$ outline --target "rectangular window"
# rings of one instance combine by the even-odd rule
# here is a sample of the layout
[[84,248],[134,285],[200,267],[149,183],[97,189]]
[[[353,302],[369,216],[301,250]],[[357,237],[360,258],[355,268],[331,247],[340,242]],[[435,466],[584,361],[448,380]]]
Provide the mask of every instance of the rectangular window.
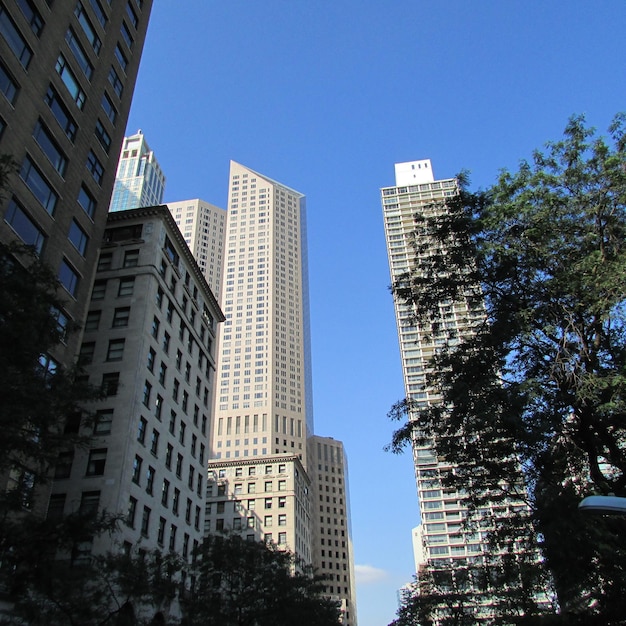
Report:
[[31,59],[33,54],[25,39],[5,9],[0,6],[0,32],[15,55],[25,69],[27,68]]
[[162,487],[162,491],[161,502],[163,506],[167,507],[168,505],[169,494],[170,482],[166,479],[164,479],[163,482]]
[[60,148],[48,129],[44,125],[40,119],[36,124],[33,132],[33,136],[42,151],[51,163],[57,172],[64,177],[68,161]]
[[126,72],[128,64],[128,60],[126,56],[118,43],[115,50],[115,56],[122,70]]
[[117,116],[117,111],[113,104],[113,103],[109,96],[104,92],[101,102],[101,106],[110,122],[114,124],[116,120]]
[[158,452],[159,433],[157,430],[153,429],[151,441],[151,453],[157,456]]
[[125,22],[122,22],[121,31],[121,35],[129,49],[132,50],[133,45],[134,41],[132,37],[129,29]]
[[58,195],[28,155],[24,160],[20,172],[20,176],[30,190],[40,203],[50,215],[54,215],[55,208],[58,201]]
[[109,340],[107,355],[106,361],[117,361],[122,360],[125,342],[125,339],[115,339]]
[[99,1],[100,0],[89,0],[91,6],[99,22],[103,28],[105,28],[108,20],[106,13],[103,8]]
[[149,408],[150,402],[151,392],[152,388],[151,384],[147,381],[145,381],[143,393],[143,403],[145,406]]
[[54,478],[57,479],[69,478],[71,474],[71,470],[73,462],[74,455],[74,451],[64,451],[59,454],[55,468]]
[[88,157],[86,166],[92,175],[95,181],[100,185],[102,182],[104,174],[104,168],[102,164],[96,156],[93,151],[90,151]]
[[127,327],[129,322],[130,311],[130,307],[121,307],[115,309],[112,324],[113,328]]
[[88,17],[84,8],[81,2],[78,2],[74,12],[77,19],[82,28],[84,33],[96,54],[99,54],[101,47],[101,41],[97,34],[92,23]]
[[80,349],[79,354],[78,363],[81,367],[92,363],[95,351],[95,342],[83,342]]
[[103,395],[107,397],[117,395],[118,390],[119,386],[119,372],[113,372],[109,373],[102,374],[102,391]]
[[137,437],[137,441],[143,444],[145,441],[146,432],[147,428],[147,421],[145,418],[141,417],[139,421],[138,428]]
[[80,227],[76,220],[72,220],[72,221],[68,235],[68,239],[83,257],[85,256],[88,241],[88,237],[84,230]]
[[96,124],[95,131],[95,135],[98,140],[104,151],[108,154],[110,149],[112,140],[109,134],[104,127],[101,121],[98,119]]
[[180,494],[180,490],[177,488],[174,489],[174,494],[172,504],[172,512],[176,515],[178,515],[179,510]]
[[141,529],[141,533],[144,537],[148,537],[149,531],[149,524],[151,512],[150,508],[144,505],[143,510]]
[[86,100],[86,94],[82,89],[76,76],[69,67],[65,58],[61,53],[57,60],[55,68],[66,88],[77,105],[79,109],[83,110]]
[[78,195],[78,202],[88,216],[93,219],[96,207],[96,201],[92,195],[83,184],[81,188]]
[[129,18],[134,28],[137,29],[138,23],[138,18],[136,14],[136,13],[132,7],[130,2],[128,2],[126,7],[127,15]]
[[34,34],[39,38],[43,30],[44,24],[43,18],[31,0],[18,0],[17,4],[28,22]]
[[129,504],[126,522],[129,527],[134,528],[136,512],[137,505],[137,501],[132,495],[129,499]]
[[111,66],[108,77],[109,82],[113,88],[114,91],[120,99],[122,97],[123,89],[123,84],[117,72],[113,66]]
[[78,288],[79,280],[79,276],[75,269],[64,259],[63,259],[60,264],[58,277],[60,282],[71,295],[75,298]]
[[8,72],[2,64],[0,64],[0,90],[11,104],[15,102],[19,88],[18,84]]
[[131,296],[134,290],[134,277],[129,277],[125,278],[121,278],[119,284],[118,293],[118,297]]
[[98,329],[100,319],[101,315],[101,311],[89,311],[86,319],[84,331],[94,331]]
[[159,525],[158,530],[157,541],[158,545],[163,546],[166,522],[165,518],[161,517],[159,519]]
[[125,251],[124,256],[123,267],[126,268],[135,267],[138,265],[139,255],[139,249],[135,250],[129,250]]
[[88,476],[94,476],[103,475],[106,461],[107,449],[97,449],[93,450],[90,450],[86,474]]
[[15,199],[11,199],[5,216],[5,220],[25,244],[33,246],[38,255],[41,253],[46,238],[45,235],[17,202]]
[[84,49],[80,43],[73,29],[70,27],[66,33],[65,40],[76,61],[88,80],[92,79],[94,68],[89,59]]
[[52,112],[59,125],[68,138],[73,142],[77,132],[77,126],[55,88],[51,85],[50,85],[44,98],[44,100]]
[[136,455],[133,463],[133,467],[132,482],[137,483],[135,484],[140,484],[141,475],[142,461],[143,461],[140,456]]
[[149,466],[146,479],[146,491],[149,495],[153,494],[154,483],[155,477],[155,469],[151,466]]
[[104,409],[97,411],[94,426],[94,435],[97,436],[107,435],[111,433],[114,409]]
[[[91,298],[93,300],[104,299],[106,292],[107,280],[95,280],[92,291]],[[95,330],[98,328],[93,328],[90,330]],[[97,312],[98,314],[101,312]]]

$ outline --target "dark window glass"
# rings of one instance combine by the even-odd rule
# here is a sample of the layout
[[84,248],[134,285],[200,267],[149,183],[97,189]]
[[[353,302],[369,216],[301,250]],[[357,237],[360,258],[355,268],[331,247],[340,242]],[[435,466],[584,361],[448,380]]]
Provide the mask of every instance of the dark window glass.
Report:
[[41,149],[60,176],[64,176],[67,166],[68,160],[49,131],[41,121],[40,119],[37,123],[33,132],[33,136]]
[[92,194],[88,191],[84,185],[82,185],[78,195],[78,202],[90,218],[94,219],[93,218],[95,212],[96,206],[96,202]]
[[78,289],[79,276],[75,269],[64,259],[63,259],[60,265],[59,272],[59,280],[61,283],[70,294],[75,297]]
[[43,30],[44,24],[43,18],[31,0],[17,0],[17,3],[29,24],[34,34],[38,37],[40,36]]
[[55,88],[50,84],[44,100],[49,107],[61,128],[69,139],[73,142],[76,136],[77,126]]
[[138,25],[138,18],[135,11],[134,10],[131,5],[128,1],[126,8],[127,14],[134,28],[136,29]]
[[99,1],[100,0],[89,0],[91,6],[99,22],[104,29],[108,20],[106,13],[103,8]]
[[65,58],[61,53],[57,60],[55,68],[76,104],[82,110],[85,104],[86,96],[85,92],[82,89],[76,76],[69,67]]
[[80,68],[81,68],[88,80],[91,80],[94,70],[93,66],[89,60],[84,49],[78,40],[75,33],[71,27],[70,27],[66,33],[65,39],[70,49]]
[[127,45],[129,49],[132,49],[134,41],[130,33],[130,31],[126,23],[124,22],[123,21],[121,28],[121,33],[122,37]]
[[19,87],[17,83],[8,72],[1,63],[0,66],[0,90],[12,105],[15,101]]
[[33,53],[23,36],[5,9],[0,6],[0,32],[24,68],[27,68],[32,57]]
[[38,254],[41,252],[45,241],[45,235],[17,202],[14,198],[9,203],[5,217],[5,221],[9,224],[20,238],[28,245],[32,245]]
[[25,183],[37,199],[50,215],[54,215],[55,208],[58,200],[58,196],[50,184],[35,165],[31,158],[27,156],[24,161],[20,170],[20,176]]
[[95,181],[99,184],[101,184],[103,179],[104,173],[104,168],[102,164],[96,156],[93,151],[90,151],[87,161],[87,168],[91,173]]
[[109,96],[104,92],[101,104],[103,109],[107,117],[111,122],[111,123],[115,123],[117,115],[117,111],[114,106]]
[[95,135],[105,152],[108,154],[111,146],[111,138],[109,134],[104,127],[101,121],[97,120],[95,131]]
[[101,41],[96,32],[81,2],[78,2],[74,12],[89,42],[92,46],[97,55],[99,54],[101,47]]
[[108,78],[110,83],[118,97],[121,98],[123,91],[123,84],[118,74],[113,66],[111,66]]
[[73,220],[70,227],[68,238],[74,246],[80,253],[83,256],[85,256],[86,249],[88,241],[88,236],[76,221],[77,220]]
[[115,51],[115,55],[123,71],[126,72],[128,64],[128,60],[126,56],[118,44],[116,47]]

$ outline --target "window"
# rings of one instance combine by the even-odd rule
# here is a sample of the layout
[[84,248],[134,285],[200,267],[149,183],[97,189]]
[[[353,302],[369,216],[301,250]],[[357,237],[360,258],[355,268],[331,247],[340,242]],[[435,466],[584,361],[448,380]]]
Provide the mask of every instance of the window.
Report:
[[54,478],[57,479],[69,478],[71,473],[72,463],[73,465],[74,451],[64,451],[59,454],[55,468]]
[[285,532],[280,532],[278,535],[278,545],[286,545],[287,543],[287,533]]
[[93,151],[90,151],[88,157],[87,161],[86,166],[92,175],[95,181],[100,185],[102,182],[104,174],[104,168],[102,164],[96,156]]
[[0,7],[0,32],[15,55],[25,69],[27,68],[32,57],[32,51],[21,33],[5,9]]
[[2,64],[0,64],[0,91],[2,92],[9,103],[14,104],[16,99],[19,88],[18,84],[8,72]]
[[149,347],[149,351],[147,361],[147,367],[150,372],[153,372],[156,358],[156,353],[154,349]]
[[105,409],[96,411],[96,416],[94,424],[94,430],[93,432],[95,436],[107,435],[111,433],[113,417],[113,409]]
[[131,49],[132,49],[134,41],[131,35],[128,27],[125,22],[122,22],[121,31],[120,30],[122,37],[130,50]]
[[46,238],[45,235],[17,202],[15,199],[11,199],[5,216],[5,220],[25,244],[33,246],[37,254],[41,253]]
[[101,121],[98,119],[96,123],[95,131],[95,135],[98,140],[104,151],[108,154],[110,149],[112,140],[109,134],[104,127]]
[[285,491],[286,489],[286,481],[284,480],[279,480],[278,483],[278,490],[281,491]]
[[141,529],[141,533],[144,537],[148,537],[149,531],[149,524],[151,512],[150,508],[144,505],[143,510]]
[[119,372],[114,372],[110,373],[106,373],[102,375],[102,392],[105,397],[113,396],[117,395],[118,390],[119,386]]
[[177,454],[176,473],[176,477],[181,478],[182,476],[182,471],[183,457],[181,454]]
[[64,509],[67,495],[65,494],[51,494],[47,514],[47,520],[60,521],[63,517]]
[[180,490],[177,488],[174,489],[174,494],[172,504],[172,510],[175,515],[178,515],[179,510],[180,494]]
[[278,517],[278,525],[281,526],[286,526],[287,524],[287,518],[286,514],[280,514]]
[[78,288],[79,276],[75,269],[64,259],[63,259],[60,265],[58,278],[61,283],[70,294],[75,298]]
[[168,505],[169,493],[170,483],[167,479],[163,479],[162,490],[161,502],[163,506],[167,507]]
[[96,476],[103,475],[104,473],[107,451],[107,449],[96,449],[94,450],[90,450],[86,474],[88,476]]
[[146,479],[146,492],[150,495],[154,494],[153,493],[155,474],[155,470],[151,465],[148,468]]
[[165,518],[161,517],[159,519],[159,523],[157,539],[157,543],[161,546],[163,545],[164,541],[165,528],[166,522]]
[[151,440],[151,453],[156,456],[158,452],[159,432],[155,429],[153,429]]
[[106,361],[117,361],[122,360],[123,356],[124,349],[125,343],[125,339],[121,338],[122,339],[115,339],[109,340]]
[[55,208],[58,200],[58,196],[50,184],[35,165],[31,158],[26,156],[20,170],[20,176],[26,185],[40,203],[50,215],[54,215]]
[[265,509],[271,509],[272,507],[272,498],[266,498],[265,501]]
[[112,101],[108,95],[105,92],[101,101],[101,106],[110,122],[114,124],[116,120],[117,115],[117,111]]
[[129,322],[130,311],[130,307],[115,308],[112,324],[113,328],[127,327]]
[[[112,267],[112,263],[113,257],[112,253],[108,252],[100,252],[97,267],[98,272],[110,270]],[[106,281],[100,281],[98,282],[104,282],[106,285]],[[92,300],[93,298],[93,290],[92,292]],[[104,295],[100,296],[104,298]]]
[[51,85],[50,85],[46,94],[44,100],[52,112],[59,125],[68,138],[73,142],[75,138],[77,130],[77,126],[55,88]]
[[249,483],[248,486],[247,492],[250,494],[255,493],[256,489],[256,484],[254,483]]
[[143,404],[147,407],[149,408],[150,403],[150,399],[152,387],[150,383],[146,380],[144,384],[143,397]]
[[107,16],[102,6],[98,0],[89,0],[91,6],[99,22],[103,28],[105,28],[108,20]]
[[121,278],[119,284],[118,293],[118,297],[129,296],[133,295],[134,287],[134,277],[128,277],[126,278]]
[[125,251],[124,256],[123,267],[126,268],[135,267],[138,265],[139,255],[139,249],[135,250],[131,250]]
[[100,491],[91,491],[81,493],[80,512],[83,515],[89,515],[93,516],[97,513],[99,505],[100,495]]
[[133,464],[133,468],[132,481],[139,485],[141,476],[142,458],[136,454]]
[[179,439],[180,442],[184,447],[185,443],[185,439],[186,425],[185,423],[181,421],[179,427]]
[[170,534],[169,547],[170,551],[175,551],[176,538],[177,528],[174,524],[171,524],[170,530]]
[[80,25],[81,26],[86,37],[97,55],[101,48],[101,42],[94,28],[92,23],[88,17],[84,8],[81,2],[78,2],[74,12]]
[[170,341],[170,335],[166,332],[165,331],[163,339],[162,346],[163,351],[167,354],[169,353]]
[[286,498],[284,497],[279,497],[278,502],[278,507],[281,508],[285,508],[286,506]]
[[167,469],[171,469],[172,460],[173,452],[173,447],[172,445],[168,443],[167,446],[166,456],[165,463]]
[[137,499],[131,496],[129,499],[129,503],[127,515],[126,522],[129,527],[134,528],[136,514],[137,504]]
[[191,524],[192,507],[192,503],[191,499],[187,498],[186,504],[185,515],[185,520],[187,524]]
[[80,349],[78,361],[79,366],[90,365],[93,361],[95,349],[95,342],[83,342]]
[[96,207],[96,202],[94,198],[84,185],[82,185],[78,195],[78,202],[79,204],[87,214],[91,218],[93,219]]
[[126,72],[128,64],[128,60],[126,56],[118,43],[115,50],[115,56],[119,63],[122,70]]
[[84,257],[85,256],[88,240],[89,239],[87,235],[77,222],[76,220],[72,220],[69,231],[68,236],[69,240],[80,254]]
[[151,335],[156,339],[158,339],[158,335],[160,326],[160,320],[156,317],[157,316],[153,317],[153,321],[151,327]]
[[84,107],[86,99],[86,95],[81,86],[74,72],[70,69],[64,56],[60,53],[55,68],[60,77],[78,108],[82,110]]
[[155,416],[159,421],[161,420],[161,416],[163,403],[163,399],[158,393],[156,398],[155,405]]
[[36,8],[31,0],[18,0],[17,4],[28,22],[34,34],[39,38],[43,30],[44,24],[42,16]]
[[123,84],[117,72],[113,66],[111,66],[108,77],[109,82],[113,88],[114,91],[119,98],[123,97],[122,96],[123,90]]
[[48,159],[60,176],[64,176],[68,161],[49,131],[40,120],[36,124],[33,132],[33,136],[44,154]]
[[137,437],[137,441],[143,444],[145,442],[145,438],[147,426],[147,421],[145,418],[141,417],[139,421]]
[[167,367],[164,362],[161,362],[160,366],[159,375],[159,382],[161,385],[165,385],[167,369]]
[[133,8],[132,7],[130,2],[128,2],[126,8],[127,15],[129,18],[134,28],[136,29],[138,25],[138,18]]
[[66,33],[65,39],[76,61],[88,80],[91,80],[93,74],[94,68],[89,59],[84,49],[78,40],[73,29],[70,27]]

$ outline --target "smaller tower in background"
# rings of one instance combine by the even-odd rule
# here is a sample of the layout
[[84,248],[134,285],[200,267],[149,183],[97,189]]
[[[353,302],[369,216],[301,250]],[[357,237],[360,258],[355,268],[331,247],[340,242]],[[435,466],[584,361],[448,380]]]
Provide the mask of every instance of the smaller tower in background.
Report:
[[117,169],[113,192],[109,208],[109,212],[114,212],[137,208],[155,206],[162,203],[166,179],[153,152],[149,147],[141,130],[138,130],[137,134],[124,138]]

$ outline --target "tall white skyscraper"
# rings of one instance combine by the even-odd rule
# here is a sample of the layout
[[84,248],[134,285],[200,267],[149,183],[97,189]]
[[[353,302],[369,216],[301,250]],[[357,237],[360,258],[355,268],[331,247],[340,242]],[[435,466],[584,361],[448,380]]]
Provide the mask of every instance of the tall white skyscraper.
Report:
[[[231,162],[220,303],[227,320],[220,327],[215,409],[211,438],[205,529],[207,533],[226,531],[242,533],[251,540],[263,540],[294,552],[299,564],[312,565],[328,573],[334,567],[326,588],[328,595],[341,601],[345,626],[355,626],[353,559],[348,517],[347,466],[341,442],[313,437],[305,197],[301,193],[241,165]],[[184,234],[186,223],[183,208],[180,215]]]
[[168,203],[168,207],[175,221],[214,294],[219,297],[221,287],[225,239],[226,217],[227,211],[200,199],[193,199]]
[[134,135],[124,138],[116,175],[109,211],[113,212],[136,208],[160,205],[162,201],[166,179],[155,157],[154,153],[149,147],[141,130]]
[[[463,522],[469,514],[465,495],[442,485],[442,478],[454,465],[454,461],[437,455],[437,441],[431,441],[429,445],[412,445],[419,500],[421,523],[413,532],[414,548],[419,579],[420,573],[444,571],[467,565],[479,566],[485,563],[488,555],[487,534],[493,527],[488,521],[526,508],[520,498],[481,508],[480,529],[468,529]],[[396,185],[381,190],[386,239],[392,283],[415,267],[415,218],[417,214],[432,216],[446,211],[445,200],[459,193],[457,179],[435,180],[429,159],[395,164]],[[412,307],[396,299],[395,310],[406,395],[418,408],[440,403],[441,399],[436,390],[426,384],[426,375],[435,352],[444,341],[434,333],[427,332],[413,321]],[[440,302],[442,325],[461,340],[468,335],[473,320],[484,319],[485,313],[481,306],[471,310],[465,300]],[[485,616],[489,613],[489,601],[485,600]]]

